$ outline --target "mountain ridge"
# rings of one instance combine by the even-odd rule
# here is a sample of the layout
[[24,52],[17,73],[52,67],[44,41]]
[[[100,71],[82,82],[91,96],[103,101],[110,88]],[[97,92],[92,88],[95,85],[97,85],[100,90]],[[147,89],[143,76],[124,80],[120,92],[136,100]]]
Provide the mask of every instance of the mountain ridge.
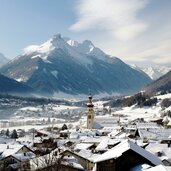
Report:
[[132,68],[137,70],[138,71],[142,72],[148,75],[152,80],[156,80],[162,76],[164,75],[171,70],[171,67],[168,66],[164,66],[158,65],[147,67],[140,67],[135,64],[131,64],[130,67],[132,67]]
[[102,50],[94,46],[92,42],[87,40],[82,43],[72,41],[62,37],[59,33],[32,51],[23,54],[19,56],[14,60],[2,67],[0,71],[4,74],[17,80],[24,81],[28,85],[39,90],[40,91],[52,94],[58,92],[62,92],[70,94],[88,94],[90,91],[95,94],[104,93],[110,93],[114,92],[119,93],[124,93],[133,92],[138,90],[151,81],[149,77],[142,73],[131,68],[126,64],[118,58],[114,57],[113,59],[110,55],[105,54]]

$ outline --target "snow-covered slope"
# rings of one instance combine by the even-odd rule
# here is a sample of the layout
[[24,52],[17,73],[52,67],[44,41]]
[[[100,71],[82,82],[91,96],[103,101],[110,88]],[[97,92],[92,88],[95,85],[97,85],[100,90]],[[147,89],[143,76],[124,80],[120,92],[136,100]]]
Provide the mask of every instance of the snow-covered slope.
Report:
[[106,55],[102,50],[97,47],[95,47],[95,45],[89,40],[85,40],[81,43],[78,42],[69,38],[65,38],[65,41],[71,46],[75,49],[82,54],[86,54],[89,55],[94,56],[99,59],[101,60],[105,60],[104,61],[108,59],[106,58],[110,56],[108,55]]
[[6,64],[9,60],[1,53],[0,54],[0,67],[1,67]]
[[145,88],[146,92],[150,94],[153,93],[163,92],[164,90],[164,92],[167,91],[171,91],[171,71],[169,71],[169,72],[162,76],[158,79],[153,82],[147,86]]
[[163,66],[155,65],[157,66],[145,67],[140,67],[134,64],[130,65],[132,68],[137,70],[138,71],[143,72],[149,76],[152,80],[155,80],[164,75],[171,70],[171,67]]
[[162,76],[171,70],[171,67],[161,66],[156,66],[152,67],[142,68],[142,69],[151,79],[155,80]]
[[[142,118],[146,121],[153,120],[161,117],[161,114],[171,110],[171,106],[163,108],[161,105],[161,102],[165,99],[171,99],[171,93],[167,93],[169,94],[161,95],[157,95],[151,98],[157,98],[157,102],[156,105],[150,106],[146,106],[140,107],[136,104],[129,107],[124,107],[120,110],[116,111],[115,114],[120,114],[126,115],[128,120],[131,121],[138,118]],[[123,120],[125,119],[124,117]]]
[[25,54],[29,55],[35,53],[39,54],[32,57],[33,58],[37,58],[35,57],[41,58],[46,62],[50,62],[47,59],[49,54],[53,52],[53,51],[58,49],[59,50],[61,49],[68,53],[68,54],[74,58],[76,58],[74,59],[82,64],[91,64],[91,60],[86,57],[87,56],[81,55],[73,48],[67,43],[65,41],[61,36],[60,34],[56,34],[58,35],[54,35],[53,38],[49,39],[48,41],[37,47],[34,51],[28,52]]
[[59,93],[63,92],[69,94],[88,94],[90,91],[95,94],[104,93],[127,93],[134,92],[138,90],[146,84],[151,81],[149,77],[145,74],[132,68],[126,64],[118,58],[105,54],[102,50],[97,47],[90,41],[86,40],[81,43],[68,38],[63,38],[59,33],[46,42],[27,52],[19,56],[5,66],[1,68],[1,72],[8,76],[25,82],[30,86],[42,92],[53,93]]

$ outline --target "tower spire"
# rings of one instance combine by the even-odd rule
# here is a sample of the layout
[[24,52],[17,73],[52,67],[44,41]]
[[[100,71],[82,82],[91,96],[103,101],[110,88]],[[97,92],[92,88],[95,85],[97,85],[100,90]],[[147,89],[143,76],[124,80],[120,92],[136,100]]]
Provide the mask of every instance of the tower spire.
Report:
[[92,98],[93,100],[91,93],[88,98],[87,109],[88,107],[87,116],[87,129],[93,129],[94,127],[94,112],[93,108],[94,106],[92,102]]

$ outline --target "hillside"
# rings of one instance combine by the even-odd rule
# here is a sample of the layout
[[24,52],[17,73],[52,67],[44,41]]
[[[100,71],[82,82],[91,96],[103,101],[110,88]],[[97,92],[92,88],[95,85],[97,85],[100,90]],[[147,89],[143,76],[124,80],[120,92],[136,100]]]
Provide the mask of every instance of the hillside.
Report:
[[1,74],[0,75],[0,93],[6,93],[21,94],[25,94],[29,93],[33,91],[32,88],[31,88],[27,86],[22,83],[18,82],[17,81],[10,78],[6,77]]
[[162,91],[171,91],[171,71],[169,71],[169,72],[155,81],[148,85],[145,89],[147,93],[156,93]]

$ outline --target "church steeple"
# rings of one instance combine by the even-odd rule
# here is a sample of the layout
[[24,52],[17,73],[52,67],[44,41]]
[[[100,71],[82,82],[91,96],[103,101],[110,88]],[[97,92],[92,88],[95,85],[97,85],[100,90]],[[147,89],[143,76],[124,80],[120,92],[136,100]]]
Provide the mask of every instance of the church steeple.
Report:
[[87,105],[88,110],[87,113],[87,129],[93,129],[94,127],[94,112],[93,108],[94,106],[92,102],[92,96],[91,95],[87,98],[89,98]]

